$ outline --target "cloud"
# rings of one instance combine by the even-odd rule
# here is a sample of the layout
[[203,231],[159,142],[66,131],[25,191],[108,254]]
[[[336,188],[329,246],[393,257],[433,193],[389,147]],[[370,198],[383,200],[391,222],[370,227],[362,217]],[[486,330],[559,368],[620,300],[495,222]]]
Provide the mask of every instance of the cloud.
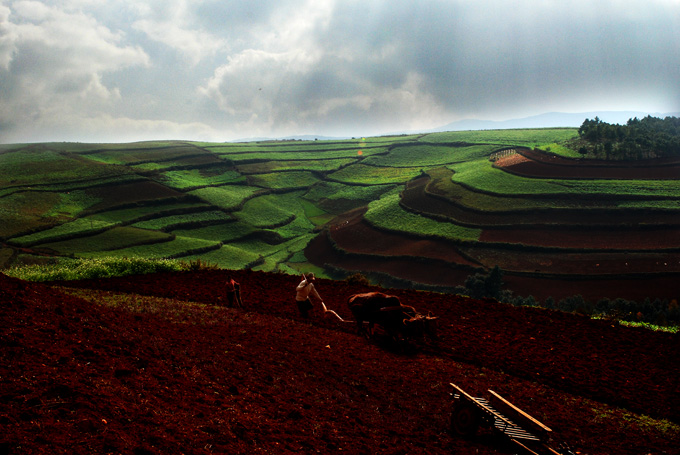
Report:
[[[6,0],[0,7],[0,141],[23,124],[22,137],[55,130],[59,122],[78,139],[79,126],[83,135],[110,134],[106,121],[131,131],[169,131],[176,128],[177,136],[203,134],[228,138],[298,134],[359,135],[435,127],[463,118],[508,119],[554,111],[634,110],[652,112],[680,112],[680,45],[680,12],[676,1],[578,0],[568,2],[529,0],[518,3],[495,0],[370,1],[346,0],[255,0],[248,2],[169,0]],[[130,127],[135,118],[144,127]]]
[[144,32],[150,39],[164,44],[177,51],[194,66],[202,59],[217,54],[226,44],[226,40],[207,31],[201,27],[195,29],[196,24],[191,21],[191,11],[188,2],[183,0],[166,1],[163,4],[162,14],[154,14],[147,8],[140,8],[139,12],[144,10],[146,18],[137,20],[132,23],[132,28]]
[[3,79],[0,110],[0,122],[4,125],[40,122],[44,119],[79,116],[83,118],[118,101],[120,97],[118,90],[103,83],[102,78],[107,73],[138,65],[148,65],[149,57],[137,46],[123,44],[123,35],[102,25],[94,18],[78,12],[72,13],[34,1],[14,2],[10,15],[5,7],[0,13],[4,32],[0,55],[3,71],[1,75]]

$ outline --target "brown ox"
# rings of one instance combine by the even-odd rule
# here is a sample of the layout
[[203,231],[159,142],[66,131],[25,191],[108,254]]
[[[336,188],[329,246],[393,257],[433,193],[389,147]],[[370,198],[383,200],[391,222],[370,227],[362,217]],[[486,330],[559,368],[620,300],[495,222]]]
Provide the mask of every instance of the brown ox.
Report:
[[[403,305],[398,297],[378,292],[370,292],[350,296],[347,303],[356,320],[358,333],[368,337],[373,334],[374,325],[378,324],[393,338],[397,341],[400,337],[407,338],[422,337],[427,334],[431,339],[436,340],[436,317],[426,316],[417,313],[414,307]],[[364,322],[368,322],[368,331],[364,327]]]

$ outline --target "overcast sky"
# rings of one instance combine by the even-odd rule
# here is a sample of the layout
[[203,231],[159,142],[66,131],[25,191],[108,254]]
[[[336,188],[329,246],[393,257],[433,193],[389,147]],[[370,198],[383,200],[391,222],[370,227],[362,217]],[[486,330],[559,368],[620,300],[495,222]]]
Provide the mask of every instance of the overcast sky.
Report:
[[1,143],[56,141],[111,142],[156,139],[176,139],[222,141],[259,136],[278,137],[297,134],[364,136],[433,128],[466,118],[505,120],[550,112],[584,112],[600,110],[626,110],[664,113],[680,111],[680,0],[447,0],[358,0],[44,0],[40,1],[0,0],[0,139]]

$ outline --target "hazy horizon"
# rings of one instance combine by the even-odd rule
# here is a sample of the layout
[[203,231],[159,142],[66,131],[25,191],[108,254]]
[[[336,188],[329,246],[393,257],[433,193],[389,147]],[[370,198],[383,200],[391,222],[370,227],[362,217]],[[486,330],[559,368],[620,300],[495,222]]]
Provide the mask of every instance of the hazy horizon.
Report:
[[371,136],[404,131],[429,130],[467,119],[502,121],[558,112],[630,111],[652,113],[680,112],[680,4],[675,0],[626,1],[618,0],[560,2],[537,0],[511,3],[498,0],[414,2],[311,0],[256,1],[120,0],[0,0],[0,143],[59,141],[112,142],[159,139],[226,141],[252,137],[321,136]]

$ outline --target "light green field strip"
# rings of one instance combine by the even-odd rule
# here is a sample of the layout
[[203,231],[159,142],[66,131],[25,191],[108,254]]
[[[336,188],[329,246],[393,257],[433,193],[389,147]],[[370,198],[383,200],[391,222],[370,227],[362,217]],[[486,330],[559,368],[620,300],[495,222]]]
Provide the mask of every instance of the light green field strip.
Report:
[[182,260],[187,261],[200,259],[216,265],[224,269],[242,269],[246,268],[260,259],[260,254],[231,244],[224,244],[218,249],[194,255],[183,257]]
[[210,205],[198,202],[180,202],[178,203],[169,203],[158,205],[151,205],[122,209],[110,210],[90,215],[91,218],[98,220],[114,222],[119,221],[124,224],[144,218],[155,218],[170,215],[175,211],[188,211],[197,212],[207,208]]
[[375,156],[367,158],[363,163],[381,167],[397,167],[412,168],[418,166],[428,167],[439,166],[487,156],[497,149],[498,145],[482,145],[463,147],[440,146],[426,145],[407,145],[393,148],[387,155]]
[[54,192],[67,194],[74,191],[95,189],[97,187],[112,184],[121,184],[138,182],[148,180],[144,177],[133,174],[122,174],[100,178],[81,180],[72,180],[59,183],[37,183],[20,186],[13,186],[5,188],[0,188],[0,199],[16,194],[28,192],[43,193]]
[[315,236],[314,234],[303,235],[270,249],[267,254],[264,254],[264,263],[253,268],[255,270],[259,270],[267,272],[273,272],[281,269],[281,264],[283,263],[297,253],[301,252],[306,246]]
[[157,179],[160,183],[175,189],[182,190],[204,186],[213,186],[246,181],[239,173],[232,169],[228,169],[217,167],[212,169],[199,169],[177,170],[162,172]]
[[171,240],[172,235],[158,231],[154,231],[124,226],[119,227],[115,227],[104,232],[93,236],[81,237],[65,241],[40,244],[39,248],[48,248],[57,251],[62,254],[78,254],[89,252],[101,252],[120,249],[138,245],[167,241]]
[[526,178],[514,175],[493,167],[491,163],[480,160],[448,166],[455,171],[452,181],[467,185],[478,190],[503,195],[535,195],[604,194],[620,196],[651,196],[680,197],[680,180],[579,180]]
[[[273,151],[265,152],[255,151],[247,153],[232,153],[228,155],[220,154],[220,157],[236,163],[255,160],[270,161],[313,160],[340,159],[343,158],[357,158],[361,156],[365,157],[387,152],[388,147],[375,147],[362,149],[356,148],[321,152],[319,151],[295,151],[291,152],[277,151]],[[362,150],[362,155],[358,155],[359,150]]]
[[539,129],[515,129],[493,130],[461,131],[434,133],[425,135],[418,140],[428,142],[457,142],[480,143],[489,143],[505,145],[529,146],[550,144],[562,142],[579,136],[577,128],[541,128]]
[[[180,257],[189,254],[194,251],[207,250],[213,248],[218,249],[221,243],[208,240],[192,238],[188,238],[177,236],[174,240],[167,242],[130,247],[106,252],[105,256],[118,258],[127,257],[133,257],[156,258],[158,259]],[[95,258],[103,254],[99,252],[89,252],[81,254],[82,257],[91,258]]]
[[283,239],[290,239],[304,235],[312,231],[315,226],[304,214],[304,209],[300,209],[294,213],[297,216],[291,222],[281,227],[274,229]]
[[248,153],[252,152],[263,153],[299,152],[310,153],[330,151],[335,150],[343,150],[352,149],[359,146],[359,142],[345,142],[337,143],[309,142],[307,143],[259,143],[261,144],[246,143],[236,146],[212,146],[204,147],[205,149],[217,154],[232,153]]
[[306,188],[311,186],[320,181],[315,175],[308,171],[290,171],[288,172],[274,172],[266,174],[256,174],[248,176],[248,181],[251,186],[259,186],[264,188],[279,189],[285,189]]
[[155,230],[166,229],[171,229],[175,226],[179,226],[184,224],[197,223],[227,222],[232,219],[231,215],[224,212],[214,210],[216,211],[211,211],[173,215],[142,221],[135,223],[131,226],[139,228]]
[[474,229],[460,226],[450,222],[437,221],[404,210],[399,204],[400,197],[398,193],[393,192],[370,204],[364,218],[371,224],[377,228],[393,232],[423,237],[430,237],[456,241],[478,241],[482,229]]
[[[290,223],[294,217],[304,217],[304,209],[298,200],[303,193],[299,191],[282,194],[270,194],[257,197],[251,199],[245,203],[242,210],[234,212],[234,215],[243,222],[259,228],[267,228],[278,225]],[[310,230],[314,226],[309,222]]]
[[37,244],[56,241],[75,236],[82,236],[99,232],[120,224],[119,222],[109,222],[95,219],[88,217],[74,220],[52,228],[47,230],[11,239],[11,243],[21,246],[29,246]]
[[88,208],[93,206],[102,200],[82,190],[64,192],[26,192],[16,193],[0,199],[0,219],[4,220],[11,217],[28,218],[32,216],[50,219],[54,221],[70,219],[80,214]]
[[100,143],[94,144],[72,143],[55,143],[49,144],[57,150],[62,150],[76,153],[106,151],[137,151],[141,152],[156,149],[167,149],[171,147],[187,147],[186,143],[175,141],[143,141],[141,142],[134,142],[121,144],[117,143]]
[[244,237],[254,232],[257,229],[248,224],[238,221],[233,221],[222,224],[219,224],[192,229],[181,229],[173,230],[172,233],[184,237],[189,237],[202,239],[221,242],[230,242]]
[[243,201],[248,199],[258,192],[262,191],[262,188],[242,185],[226,185],[217,187],[208,187],[190,191],[187,193],[198,197],[211,204],[224,210],[231,211],[238,209],[243,203]]
[[276,171],[302,170],[327,171],[336,170],[357,160],[350,158],[339,158],[337,159],[305,160],[299,161],[272,161],[238,165],[239,172],[246,174],[264,174]]
[[[487,194],[472,191],[458,184],[454,183],[451,179],[451,172],[447,169],[441,168],[429,170],[428,173],[435,179],[439,179],[434,185],[433,192],[436,188],[435,194],[439,194],[443,191],[445,199],[455,200],[457,204],[474,210],[487,211],[503,211],[561,208],[580,208],[581,204],[578,200],[572,199],[561,199],[523,198],[517,197],[509,198],[498,195]],[[612,208],[613,201],[606,201],[604,207]]]
[[342,169],[329,175],[328,178],[335,181],[365,185],[378,185],[403,183],[421,174],[422,167],[406,168],[378,167],[359,164],[355,164]]
[[387,185],[367,186],[349,185],[338,182],[321,182],[313,187],[305,194],[305,198],[314,201],[318,201],[322,199],[327,199],[331,200],[338,199],[343,199],[363,201],[371,201],[379,198],[381,195],[395,187],[395,185]]
[[222,160],[213,154],[209,153],[195,154],[197,150],[193,150],[194,153],[189,153],[185,156],[180,156],[174,159],[139,163],[130,165],[130,168],[140,172],[151,171],[159,171],[165,169],[180,167],[186,168],[190,167],[203,168],[211,166],[218,166],[222,164]]
[[97,163],[117,165],[123,165],[140,164],[144,162],[164,162],[173,159],[180,159],[187,156],[203,153],[208,154],[208,153],[189,145],[173,144],[169,146],[139,148],[101,149],[93,153],[81,154],[80,156]]
[[40,282],[44,281],[93,279],[127,275],[169,272],[175,272],[186,270],[179,260],[147,259],[135,257],[125,257],[117,258],[105,256],[100,256],[92,259],[78,258],[59,258],[56,264],[52,263],[46,264],[36,264],[10,268],[6,273],[24,280]]
[[0,154],[0,188],[36,185],[43,186],[47,184],[56,184],[67,182],[72,185],[79,181],[86,181],[115,177],[117,178],[131,172],[123,168],[108,166],[102,166],[96,163],[68,154],[64,155],[52,150],[29,151],[22,150]]

